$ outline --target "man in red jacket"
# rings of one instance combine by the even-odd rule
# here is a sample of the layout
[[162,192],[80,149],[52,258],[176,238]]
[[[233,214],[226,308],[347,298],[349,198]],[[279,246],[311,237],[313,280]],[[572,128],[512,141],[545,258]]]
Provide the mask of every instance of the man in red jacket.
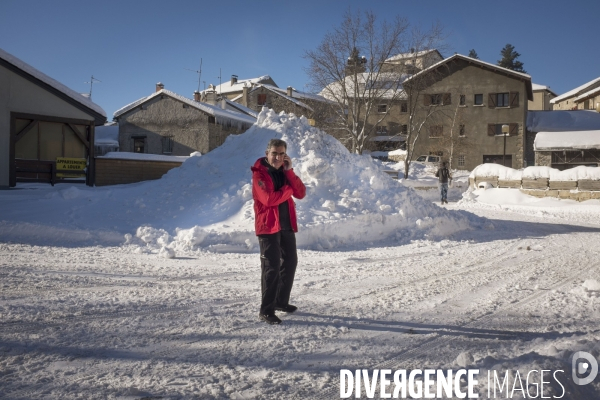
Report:
[[262,300],[259,315],[260,319],[270,324],[280,324],[281,320],[275,315],[275,310],[291,313],[297,310],[296,306],[289,304],[289,300],[297,264],[297,257],[295,232],[298,232],[295,206],[292,196],[298,199],[304,198],[306,193],[305,185],[292,169],[292,160],[286,153],[288,143],[279,139],[271,139],[267,147],[266,156],[257,160],[252,168],[252,190],[254,202],[255,222],[255,230],[259,240],[262,273],[261,278]]

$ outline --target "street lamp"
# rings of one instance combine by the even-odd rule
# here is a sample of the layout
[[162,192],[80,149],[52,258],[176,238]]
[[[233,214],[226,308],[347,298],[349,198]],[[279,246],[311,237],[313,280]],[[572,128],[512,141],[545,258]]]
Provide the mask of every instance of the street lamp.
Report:
[[503,124],[502,127],[502,131],[504,139],[503,161],[503,166],[506,166],[505,160],[506,152],[506,136],[508,136],[509,132],[509,125],[505,124]]

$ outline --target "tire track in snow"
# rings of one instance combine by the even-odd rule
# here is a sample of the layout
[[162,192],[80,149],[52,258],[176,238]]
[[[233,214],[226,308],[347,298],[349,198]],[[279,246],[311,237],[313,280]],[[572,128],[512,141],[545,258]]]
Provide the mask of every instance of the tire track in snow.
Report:
[[[542,294],[537,290],[515,301],[508,302],[492,312],[487,312],[463,324],[456,325],[454,329],[485,329],[496,318],[500,317],[508,311],[540,299],[561,288],[566,286],[590,269],[584,262],[582,267],[570,273],[565,277],[546,286]],[[374,369],[389,369],[393,370],[406,369],[405,365],[419,358],[435,352],[436,350],[449,345],[453,340],[455,336],[440,330],[434,337],[430,337],[418,342],[410,349],[404,351],[376,365],[369,367],[370,372]],[[339,388],[336,383],[333,387],[328,387],[315,394],[309,394],[312,399],[324,399],[339,398]],[[550,248],[559,249],[557,254],[547,255],[545,256],[560,256],[560,261],[555,265],[564,265],[564,250],[559,246],[550,246]],[[530,274],[531,270],[523,268],[518,275],[513,275],[511,281],[522,282],[522,277]],[[297,393],[293,398],[302,399],[306,398],[307,393]],[[551,243],[556,245],[560,238],[551,237]],[[537,257],[529,256],[526,261]],[[364,392],[360,398],[366,398]],[[597,262],[594,267],[600,266]],[[492,266],[493,262],[488,264]]]

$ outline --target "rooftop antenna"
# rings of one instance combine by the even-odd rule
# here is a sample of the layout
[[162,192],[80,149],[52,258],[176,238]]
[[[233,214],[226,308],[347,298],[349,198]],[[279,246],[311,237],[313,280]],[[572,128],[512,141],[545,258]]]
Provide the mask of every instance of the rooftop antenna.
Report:
[[219,81],[219,96],[221,96],[221,91],[222,89],[221,84],[222,86],[221,77],[222,79],[221,74],[221,68],[219,68],[219,77],[218,75]]
[[194,72],[198,74],[198,87],[197,91],[199,92],[200,91],[201,73],[202,62],[202,58],[201,57],[199,69],[198,70],[194,70],[186,68],[183,69],[185,69]]
[[88,82],[83,82],[87,84],[88,83],[90,84],[90,88],[89,95],[90,101],[92,97],[92,93],[93,83],[96,82],[101,82],[101,81],[97,79],[92,75],[90,81]]

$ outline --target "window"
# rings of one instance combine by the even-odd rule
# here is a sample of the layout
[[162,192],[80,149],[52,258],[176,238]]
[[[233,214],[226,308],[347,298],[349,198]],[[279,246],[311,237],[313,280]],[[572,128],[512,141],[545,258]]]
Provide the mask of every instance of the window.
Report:
[[441,137],[443,134],[443,127],[444,126],[440,125],[429,126],[429,136],[430,138],[434,138]]
[[463,124],[459,125],[459,136],[465,136],[465,126],[466,125]]
[[497,93],[496,96],[496,107],[509,107],[509,93]]
[[166,136],[162,138],[162,151],[164,154],[168,154],[172,153],[174,141],[173,140],[173,136]]
[[408,112],[408,108],[407,103],[408,102],[405,101],[401,102],[401,110],[399,110],[403,113],[404,113]]
[[257,104],[260,106],[262,106],[266,104],[267,100],[267,94],[258,94],[257,99]]
[[377,107],[377,112],[380,113],[386,113],[387,111],[387,104],[379,104]]
[[508,125],[509,128],[507,137],[508,136],[517,136],[518,134],[519,128],[519,124],[515,123],[502,123],[498,124],[488,124],[488,136],[501,136],[503,135],[502,128],[503,125]]
[[465,106],[466,104],[466,95],[462,94],[460,96],[459,105],[461,106]]
[[133,137],[134,152],[137,153],[145,153],[145,147],[146,137]]
[[436,94],[428,94],[424,95],[424,105],[450,105],[451,103],[451,93],[438,93]]
[[512,108],[519,107],[519,92],[506,92],[504,93],[489,93],[488,104],[488,108],[500,108],[498,107],[504,108],[508,107]]
[[388,131],[387,126],[383,126],[379,125],[375,127],[377,128],[376,129],[377,135],[387,135],[388,133]]
[[483,94],[475,94],[474,97],[474,105],[483,105]]
[[400,128],[400,134],[405,135],[409,134],[408,133],[408,127],[405,123],[405,125],[401,125]]
[[442,95],[440,94],[433,94],[431,95],[430,96],[430,105],[441,105],[442,103]]
[[457,163],[459,167],[464,167],[465,165],[465,156],[463,155],[459,155],[457,159]]

